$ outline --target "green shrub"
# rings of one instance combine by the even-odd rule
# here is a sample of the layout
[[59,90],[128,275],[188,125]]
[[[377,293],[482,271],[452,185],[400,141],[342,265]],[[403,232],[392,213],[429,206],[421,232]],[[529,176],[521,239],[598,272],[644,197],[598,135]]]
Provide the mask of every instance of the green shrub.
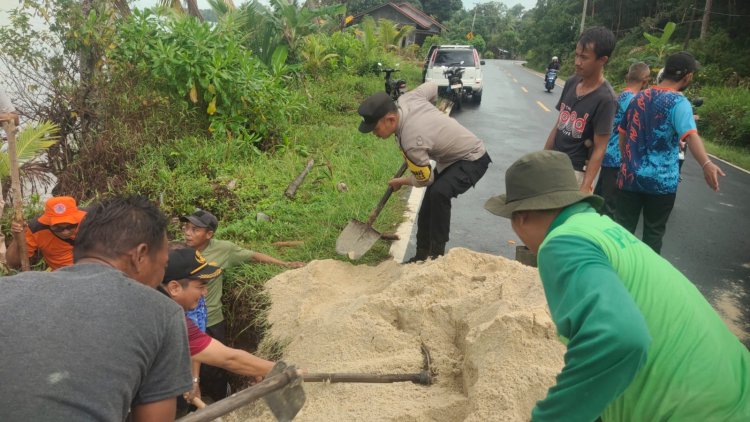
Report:
[[422,44],[420,51],[420,57],[426,57],[430,47],[433,45],[437,45],[448,44],[446,39],[438,35],[433,35],[425,38]]
[[750,148],[750,89],[742,88],[712,87],[704,87],[700,90],[700,94],[704,99],[704,104],[698,111],[700,118],[699,122],[702,133],[707,137],[718,143],[727,145]]
[[484,59],[493,59],[495,58],[495,54],[492,51],[488,50],[481,54]]
[[267,67],[244,47],[242,35],[231,27],[213,26],[190,17],[162,19],[148,11],[136,12],[119,26],[117,46],[110,52],[109,59],[113,68],[140,72],[142,81],[176,101],[188,101],[208,116],[208,130],[217,140],[232,139],[254,143],[272,144],[281,138],[288,122],[301,108],[299,100],[281,85],[281,79],[270,76]]
[[[725,29],[720,28],[712,29],[712,31],[705,40],[695,39],[690,42],[690,46],[688,50],[694,54],[696,59],[707,66],[711,64],[715,66],[716,70],[708,74],[715,74],[715,80],[723,84],[727,79],[720,79],[722,74],[727,77],[736,71],[741,77],[750,77],[750,55],[744,53],[738,48],[748,41],[747,34],[737,34],[733,40]],[[702,71],[697,76],[701,76]]]

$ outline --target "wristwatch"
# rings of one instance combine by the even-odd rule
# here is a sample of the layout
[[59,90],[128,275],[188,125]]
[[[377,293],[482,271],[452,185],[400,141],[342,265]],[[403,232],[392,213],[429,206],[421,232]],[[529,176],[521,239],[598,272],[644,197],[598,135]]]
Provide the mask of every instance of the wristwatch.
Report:
[[194,377],[192,380],[193,383],[199,383],[200,379],[199,377]]

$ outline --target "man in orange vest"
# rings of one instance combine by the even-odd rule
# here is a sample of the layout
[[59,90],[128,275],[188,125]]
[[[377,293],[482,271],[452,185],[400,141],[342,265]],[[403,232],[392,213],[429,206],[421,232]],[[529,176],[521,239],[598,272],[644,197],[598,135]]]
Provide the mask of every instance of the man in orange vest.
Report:
[[[25,225],[25,233],[27,253],[29,258],[33,258],[39,253],[44,259],[50,269],[55,270],[73,264],[73,250],[74,240],[80,223],[86,215],[85,211],[78,209],[75,198],[63,196],[50,198],[45,205],[45,211],[42,216],[28,221]],[[21,268],[21,259],[18,252],[17,239],[14,238],[8,247],[6,258],[9,266],[13,268]],[[12,232],[19,232],[24,229],[15,221],[12,225]]]

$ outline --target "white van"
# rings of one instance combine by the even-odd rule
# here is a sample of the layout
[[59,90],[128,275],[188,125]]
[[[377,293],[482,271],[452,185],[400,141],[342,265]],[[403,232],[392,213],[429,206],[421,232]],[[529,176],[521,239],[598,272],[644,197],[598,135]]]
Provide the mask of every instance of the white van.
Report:
[[425,76],[425,82],[431,81],[437,83],[440,92],[448,89],[448,81],[443,73],[448,67],[459,65],[465,69],[462,79],[466,93],[472,96],[473,102],[477,104],[481,103],[482,90],[483,86],[482,81],[482,70],[481,66],[486,63],[480,59],[475,48],[469,45],[440,45],[433,49],[430,56],[427,59],[427,66]]

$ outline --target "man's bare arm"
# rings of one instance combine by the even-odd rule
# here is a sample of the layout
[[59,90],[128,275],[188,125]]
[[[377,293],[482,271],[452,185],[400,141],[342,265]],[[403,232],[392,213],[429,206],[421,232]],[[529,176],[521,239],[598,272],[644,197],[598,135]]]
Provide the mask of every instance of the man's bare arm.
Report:
[[555,124],[549,134],[544,147],[544,150],[551,150],[554,145],[554,139],[556,135],[557,129],[557,122],[555,122]]
[[702,168],[704,174],[704,178],[708,186],[715,191],[719,191],[719,176],[725,176],[725,173],[716,165],[711,161],[707,154],[702,140],[697,133],[692,133],[685,138],[685,139],[692,154]]
[[176,414],[176,398],[170,398],[165,400],[144,404],[139,404],[134,406],[131,411],[133,422],[155,422],[174,421]]
[[606,151],[607,144],[609,140],[609,134],[604,134],[602,135],[594,135],[593,150],[587,164],[583,180],[580,189],[581,191],[589,193],[593,191],[593,183],[600,169],[603,158]]
[[213,366],[219,367],[240,375],[255,377],[264,377],[273,367],[274,363],[270,361],[257,357],[243,350],[230,348],[213,338],[209,345],[203,351],[191,357],[196,361]]

